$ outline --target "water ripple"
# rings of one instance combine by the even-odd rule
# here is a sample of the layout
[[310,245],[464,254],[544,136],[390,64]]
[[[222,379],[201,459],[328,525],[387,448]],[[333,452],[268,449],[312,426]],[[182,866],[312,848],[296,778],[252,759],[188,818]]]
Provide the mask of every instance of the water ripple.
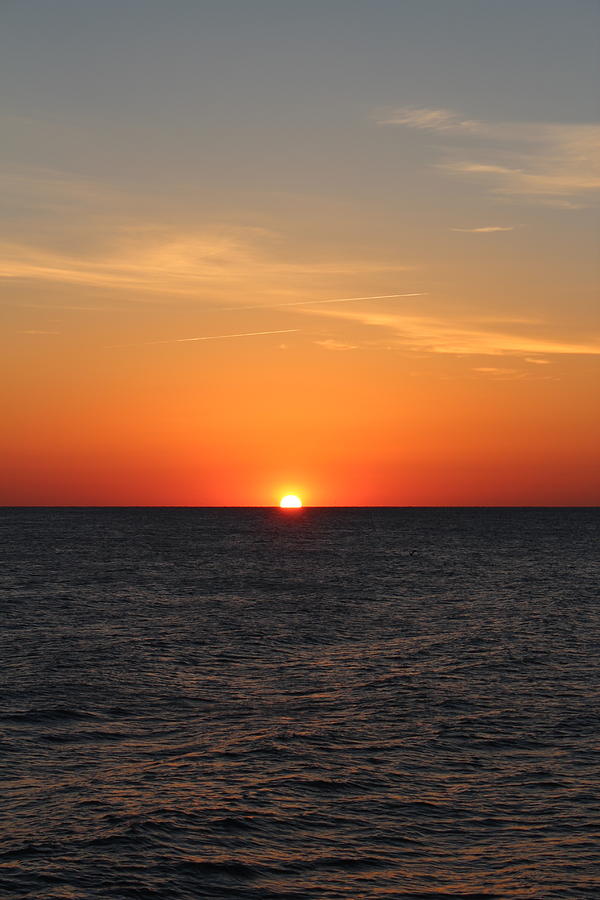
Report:
[[600,707],[597,512],[585,510],[308,510],[293,519],[267,510],[2,510],[0,516],[4,561],[0,574],[3,620],[0,636],[3,663],[0,751],[4,835],[0,843],[0,895],[15,900],[196,900],[202,898],[325,900],[381,898],[599,898],[598,844],[600,833],[599,751]]

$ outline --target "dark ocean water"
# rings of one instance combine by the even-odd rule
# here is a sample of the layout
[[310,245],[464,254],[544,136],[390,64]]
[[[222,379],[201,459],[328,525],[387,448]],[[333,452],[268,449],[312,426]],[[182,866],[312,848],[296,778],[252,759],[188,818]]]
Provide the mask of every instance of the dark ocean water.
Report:
[[551,898],[600,897],[600,704],[598,562],[599,513],[591,510],[479,510],[307,509],[296,515],[272,510],[4,510],[0,510],[1,597],[0,896],[62,900],[245,898]]

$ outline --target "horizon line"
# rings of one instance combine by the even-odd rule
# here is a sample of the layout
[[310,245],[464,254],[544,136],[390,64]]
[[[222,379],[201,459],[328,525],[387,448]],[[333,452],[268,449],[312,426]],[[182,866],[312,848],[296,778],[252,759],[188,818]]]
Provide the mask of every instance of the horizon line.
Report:
[[[430,509],[447,510],[451,509],[466,510],[528,509],[600,509],[600,503],[552,504],[453,504],[449,505],[425,504],[400,505],[396,504],[369,504],[353,505],[349,504],[325,505],[305,505],[285,511],[300,512],[304,510],[376,509],[415,510]],[[164,510],[168,509],[203,510],[282,510],[278,504],[249,505],[191,505],[173,504],[169,505],[157,504],[30,504],[0,504],[0,510],[98,510],[102,509],[113,510],[146,510],[155,509]]]

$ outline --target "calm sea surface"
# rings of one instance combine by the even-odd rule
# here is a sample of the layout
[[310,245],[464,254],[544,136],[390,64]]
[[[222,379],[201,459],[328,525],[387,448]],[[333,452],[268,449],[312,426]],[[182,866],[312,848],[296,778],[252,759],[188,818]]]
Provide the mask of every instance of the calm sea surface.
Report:
[[591,510],[307,509],[298,514],[269,510],[166,509],[24,510],[0,510],[1,599],[0,897],[42,900],[244,898],[541,898],[600,898],[600,702],[598,564],[599,515]]

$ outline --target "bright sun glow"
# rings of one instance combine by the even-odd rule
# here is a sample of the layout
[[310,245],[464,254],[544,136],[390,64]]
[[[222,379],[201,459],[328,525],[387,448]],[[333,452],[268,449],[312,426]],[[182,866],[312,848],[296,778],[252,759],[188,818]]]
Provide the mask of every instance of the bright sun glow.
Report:
[[302,501],[298,496],[290,494],[283,497],[280,502],[280,508],[302,508]]

